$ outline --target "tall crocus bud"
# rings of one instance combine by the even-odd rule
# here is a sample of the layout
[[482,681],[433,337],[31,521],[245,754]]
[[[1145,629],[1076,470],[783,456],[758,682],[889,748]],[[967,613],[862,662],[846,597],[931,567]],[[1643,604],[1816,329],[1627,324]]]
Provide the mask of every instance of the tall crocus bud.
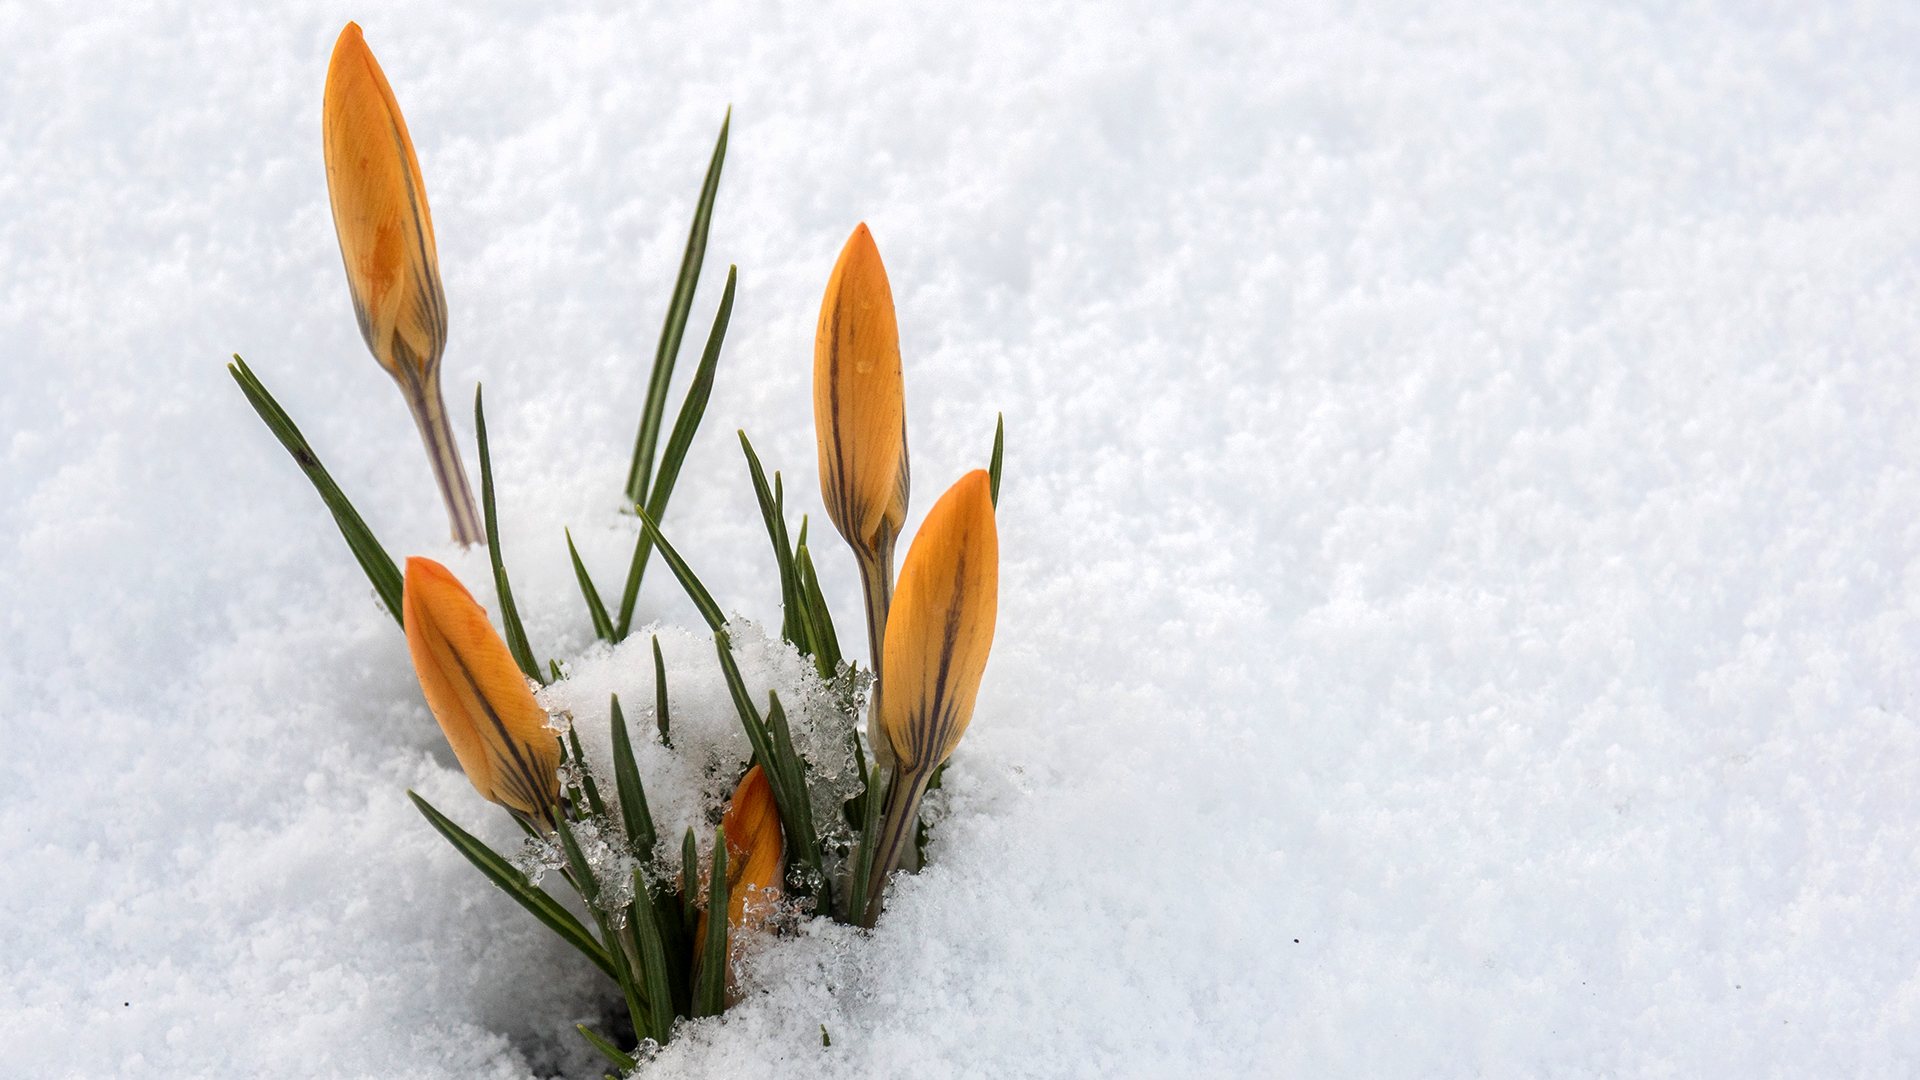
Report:
[[[816,334],[814,397],[820,479],[827,515],[855,552],[863,583],[872,666],[876,677],[884,681],[883,646],[893,588],[893,548],[906,514],[910,485],[901,357],[893,301],[884,266],[867,227],[861,223],[846,242],[827,284]],[[887,752],[871,719],[868,738],[885,764]]]
[[929,511],[904,562],[885,636],[885,681],[880,700],[881,730],[897,763],[875,852],[867,908],[873,914],[887,874],[897,863],[916,822],[920,801],[932,772],[951,755],[966,730],[992,642],[997,606],[997,533],[988,472],[975,469],[956,482]]
[[447,416],[439,384],[439,368],[447,336],[447,313],[426,191],[408,129],[386,77],[355,23],[349,22],[338,37],[329,67],[323,103],[323,144],[331,206],[353,304],[364,340],[377,361],[398,383],[422,435],[448,511],[454,540],[467,544],[486,542]]
[[[740,1000],[731,968],[750,939],[740,931],[762,929],[773,915],[780,897],[784,860],[784,840],[771,785],[757,764],[742,778],[723,817],[722,830],[726,838],[730,969],[724,994],[728,1007]],[[708,915],[703,909],[698,922],[695,940],[704,942]]]
[[550,830],[553,809],[560,799],[558,743],[528,684],[503,641],[471,594],[444,566],[427,558],[408,558],[404,578],[403,619],[409,650],[424,696],[474,788],[485,798],[500,804],[525,821]]

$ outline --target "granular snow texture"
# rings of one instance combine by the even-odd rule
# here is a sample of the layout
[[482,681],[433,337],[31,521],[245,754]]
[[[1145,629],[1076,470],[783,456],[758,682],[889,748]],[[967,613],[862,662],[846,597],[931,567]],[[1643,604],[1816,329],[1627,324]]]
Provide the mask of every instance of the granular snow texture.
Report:
[[[872,226],[899,304],[918,514],[989,450],[996,412],[1007,418],[999,630],[972,726],[949,771],[926,872],[901,880],[871,937],[822,923],[760,949],[740,1008],[686,1028],[643,1077],[1906,1076],[1920,1053],[1920,393],[1920,8],[1896,4],[761,4],[204,4],[0,5],[0,529],[0,733],[0,1074],[11,1077],[594,1077],[602,1070],[571,1027],[617,1013],[602,979],[475,873],[410,807],[409,787],[503,846],[518,835],[461,777],[415,685],[404,647],[316,498],[221,368],[237,350],[279,397],[393,553],[442,558],[492,606],[485,553],[453,550],[411,421],[357,336],[332,231],[319,145],[319,97],[334,35],[357,17],[406,111],[428,185],[451,312],[447,397],[473,466],[467,396],[484,379],[507,562],[537,652],[586,664],[592,637],[560,531],[569,526],[602,590],[616,590],[636,528],[618,503],[655,341],[710,142],[729,103],[733,136],[681,384],[734,262],[741,286],[712,404],[665,525],[728,611],[777,627],[779,585],[733,431],[744,427],[804,513],[849,655],[864,655],[853,563],[819,512],[809,385],[816,306],[837,250],[857,221]],[[671,685],[723,708],[697,614],[656,562],[638,616],[679,646]]]

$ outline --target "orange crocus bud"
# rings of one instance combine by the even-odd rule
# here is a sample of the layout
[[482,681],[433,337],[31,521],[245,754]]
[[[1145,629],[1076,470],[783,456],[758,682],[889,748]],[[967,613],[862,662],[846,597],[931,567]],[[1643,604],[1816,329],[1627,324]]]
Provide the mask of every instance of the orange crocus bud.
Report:
[[992,642],[997,606],[997,533],[988,472],[975,469],[956,482],[931,508],[904,561],[885,638],[885,679],[879,709],[882,732],[898,764],[879,837],[870,881],[868,911],[878,910],[875,901],[912,831],[922,794],[933,771],[951,755],[968,726]]
[[908,486],[902,365],[894,307],[886,271],[866,224],[859,225],[845,244],[826,287],[817,328],[814,382],[815,417],[822,495],[830,519],[860,557],[869,558],[896,536],[904,521]]
[[399,384],[423,437],[451,519],[453,538],[462,543],[484,543],[484,535],[448,421],[439,385],[439,368],[447,337],[447,312],[425,187],[408,129],[387,79],[356,24],[349,21],[337,40],[328,71],[322,115],[323,147],[332,211],[354,308],[364,340],[376,360]]
[[413,556],[406,561],[403,601],[404,628],[415,670],[428,703],[469,780],[482,796],[504,806],[523,820],[550,830],[553,810],[560,799],[558,744],[542,710],[506,645],[468,591],[441,563]]
[[[884,266],[866,224],[860,224],[845,244],[826,287],[817,328],[814,382],[816,434],[822,495],[829,517],[855,553],[863,584],[872,667],[877,679],[884,681],[883,646],[893,587],[893,548],[905,520],[910,490],[910,469],[905,424],[902,365],[893,301]],[[869,721],[869,740],[883,765],[890,761],[876,727],[877,715]]]
[[[748,940],[740,931],[765,928],[778,906],[784,863],[784,839],[771,785],[757,764],[742,778],[723,817],[722,830],[726,838],[730,966],[738,960]],[[728,1006],[740,999],[730,970],[725,995]],[[704,942],[708,915],[703,909],[698,921],[695,940]]]
[[988,472],[975,469],[955,483],[928,513],[903,564],[886,639],[887,684],[882,701],[883,728],[903,773],[929,772],[947,759],[966,730],[991,645],[997,608],[997,533]]

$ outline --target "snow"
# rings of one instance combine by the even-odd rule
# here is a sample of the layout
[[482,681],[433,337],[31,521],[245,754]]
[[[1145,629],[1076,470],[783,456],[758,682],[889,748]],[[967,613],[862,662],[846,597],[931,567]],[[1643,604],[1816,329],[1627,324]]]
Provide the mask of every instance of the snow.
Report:
[[[1897,4],[854,4],[244,4],[0,7],[1,527],[0,1074],[25,1077],[593,1077],[600,1069],[570,1025],[616,1012],[599,976],[483,880],[410,807],[408,787],[504,848],[518,835],[461,777],[414,685],[404,647],[314,496],[220,368],[237,350],[278,395],[393,554],[437,557],[489,599],[485,554],[454,551],[410,419],[354,328],[327,208],[317,125],[325,62],[340,25],[358,18],[407,112],[432,200],[452,325],[444,379],[462,437],[471,385],[485,380],[506,558],[535,650],[589,669],[591,635],[560,532],[567,525],[604,591],[616,589],[635,527],[616,507],[657,330],[709,145],[728,103],[735,126],[694,326],[703,335],[730,262],[741,287],[712,405],[664,526],[729,612],[777,626],[779,585],[732,430],[743,427],[814,528],[816,558],[849,654],[861,655],[855,570],[818,511],[809,392],[813,319],[835,252],[858,220],[873,227],[900,310],[918,514],[989,451],[995,413],[1007,415],[999,631],[973,723],[948,772],[926,872],[899,881],[872,936],[819,922],[759,950],[743,1005],[684,1031],[644,1076],[1904,1076],[1920,1051],[1920,728],[1920,400],[1920,14]],[[656,564],[636,623],[658,622],[691,711],[712,688],[699,617]],[[650,675],[623,701],[639,742]]]

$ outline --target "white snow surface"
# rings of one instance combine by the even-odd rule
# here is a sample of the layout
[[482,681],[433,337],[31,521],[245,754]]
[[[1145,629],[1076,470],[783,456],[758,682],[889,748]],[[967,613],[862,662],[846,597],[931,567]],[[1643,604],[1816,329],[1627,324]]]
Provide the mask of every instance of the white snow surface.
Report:
[[[1920,396],[1920,7],[1891,3],[829,3],[0,4],[0,528],[0,870],[0,1076],[592,1078],[602,1069],[571,1026],[617,1013],[603,979],[471,869],[408,804],[408,787],[505,847],[519,835],[461,776],[416,687],[404,646],[315,496],[222,369],[239,351],[286,406],[393,554],[441,558],[492,608],[485,554],[454,549],[409,417],[354,327],[325,195],[318,104],[334,35],[358,18],[405,108],[431,197],[452,323],[444,380],[472,470],[470,389],[485,380],[506,558],[536,652],[590,669],[592,637],[560,531],[569,526],[603,591],[617,591],[636,526],[618,507],[647,372],[711,138],[730,103],[733,139],[678,385],[689,379],[730,262],[741,285],[715,395],[665,525],[727,610],[777,628],[779,586],[733,430],[744,427],[803,513],[849,655],[864,655],[853,562],[819,513],[810,394],[813,320],[834,255],[857,221],[872,226],[899,306],[918,516],[1007,429],[998,632],[970,732],[953,759],[925,872],[901,880],[871,936],[822,922],[760,948],[741,1007],[686,1028],[643,1077],[1906,1076],[1920,1054]],[[656,559],[636,622],[658,624],[688,710],[726,708],[702,623]],[[629,721],[642,732],[651,672],[638,667]]]

